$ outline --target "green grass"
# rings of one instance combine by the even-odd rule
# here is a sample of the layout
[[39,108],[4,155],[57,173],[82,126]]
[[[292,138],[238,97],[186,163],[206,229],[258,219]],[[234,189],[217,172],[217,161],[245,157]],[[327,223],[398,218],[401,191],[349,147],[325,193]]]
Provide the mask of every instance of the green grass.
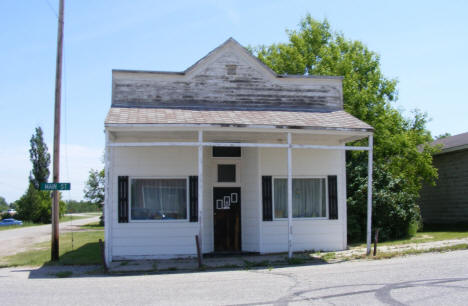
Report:
[[258,261],[253,261],[243,260],[244,264],[244,267],[250,269],[250,268],[259,267],[266,267],[270,265],[270,262],[268,260]]
[[301,265],[305,263],[307,261],[303,258],[297,257],[293,257],[291,258],[285,258],[286,262],[290,265]]
[[[408,238],[389,241],[381,242],[378,243],[378,246],[387,246],[407,244],[414,243],[420,243],[436,241],[457,239],[468,238],[468,230],[453,230],[447,231],[425,231],[416,233],[412,238]],[[355,244],[351,246],[355,247],[366,247],[366,244],[362,243],[363,244]]]
[[99,230],[103,230],[104,228],[104,226],[100,225],[99,222],[93,222],[88,224],[82,225],[79,227],[85,229]]
[[468,250],[468,244],[460,244],[449,246],[440,247],[436,247],[428,249],[411,249],[399,252],[379,252],[374,256],[359,255],[355,255],[352,259],[364,259],[364,258],[376,260],[381,259],[387,259],[400,256],[419,254],[425,253],[444,252],[460,250]]
[[51,262],[50,257],[51,253],[50,242],[45,242],[34,245],[32,250],[27,251],[10,256],[5,257],[0,259],[0,266],[41,266],[45,264],[77,265],[102,264],[101,254],[98,239],[104,239],[104,231],[85,231],[83,232],[73,232],[73,250],[72,247],[72,233],[67,233],[60,235],[59,260],[58,262]]

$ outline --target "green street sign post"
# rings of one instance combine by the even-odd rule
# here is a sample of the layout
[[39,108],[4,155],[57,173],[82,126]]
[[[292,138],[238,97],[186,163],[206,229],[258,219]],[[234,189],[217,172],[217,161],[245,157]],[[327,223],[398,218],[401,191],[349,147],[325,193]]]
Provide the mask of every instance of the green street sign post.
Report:
[[71,184],[69,183],[41,183],[40,186],[40,190],[45,190],[49,191],[56,190],[70,190],[71,186]]

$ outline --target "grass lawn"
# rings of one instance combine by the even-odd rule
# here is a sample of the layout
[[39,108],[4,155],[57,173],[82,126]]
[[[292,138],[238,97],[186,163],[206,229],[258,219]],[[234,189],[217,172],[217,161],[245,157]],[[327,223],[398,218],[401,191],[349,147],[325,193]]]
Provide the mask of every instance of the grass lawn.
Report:
[[104,231],[99,230],[95,231],[91,231],[73,232],[73,250],[72,247],[72,233],[60,234],[60,245],[59,249],[60,253],[60,258],[58,262],[50,262],[51,248],[50,241],[45,242],[34,245],[32,250],[5,257],[0,259],[0,267],[15,266],[41,266],[45,264],[79,265],[102,264],[100,247],[98,241],[100,239],[104,240]]
[[[86,218],[90,218],[92,217],[101,215],[101,213],[86,213],[85,212],[86,216],[71,216],[67,215],[60,218],[60,222],[65,222],[73,220],[77,220]],[[45,225],[46,224],[32,223],[34,222],[25,221],[22,225],[4,226],[0,226],[0,231],[13,229],[20,228],[35,226]]]
[[80,228],[89,229],[100,230],[104,230],[104,226],[100,225],[99,222],[91,222],[93,223],[84,224],[86,225],[81,225]]
[[[452,230],[430,231],[425,231],[416,233],[412,238],[401,239],[389,241],[381,242],[378,243],[379,246],[383,246],[388,245],[388,246],[414,243],[420,243],[436,241],[456,239],[464,238],[468,238],[468,228],[463,230]],[[366,243],[358,244],[350,245],[353,247],[366,247]]]

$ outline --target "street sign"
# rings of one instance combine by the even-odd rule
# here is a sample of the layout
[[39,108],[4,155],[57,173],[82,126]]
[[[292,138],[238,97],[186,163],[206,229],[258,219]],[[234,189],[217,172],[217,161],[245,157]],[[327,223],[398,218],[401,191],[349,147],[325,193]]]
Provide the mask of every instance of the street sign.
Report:
[[47,191],[54,190],[70,190],[71,186],[71,184],[69,183],[41,183],[40,186],[40,190],[49,190]]

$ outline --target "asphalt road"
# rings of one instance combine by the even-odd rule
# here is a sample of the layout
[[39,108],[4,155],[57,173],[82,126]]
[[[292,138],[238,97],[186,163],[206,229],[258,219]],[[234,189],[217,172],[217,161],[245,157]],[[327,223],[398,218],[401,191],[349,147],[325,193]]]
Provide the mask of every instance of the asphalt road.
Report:
[[50,276],[52,267],[31,271],[24,268],[0,269],[0,297],[3,305],[192,305],[389,305],[468,305],[468,251],[456,251],[451,253],[417,255],[377,261],[360,261],[309,266],[253,270],[163,274],[132,276],[84,276],[58,279]]
[[[50,224],[46,225],[34,226],[0,231],[0,257],[11,255],[21,252],[28,249],[33,245],[40,242],[51,240],[51,231],[52,229]],[[99,221],[99,216],[75,220],[59,223],[59,230],[64,232],[79,229],[77,226]],[[78,216],[79,214],[74,214]]]

